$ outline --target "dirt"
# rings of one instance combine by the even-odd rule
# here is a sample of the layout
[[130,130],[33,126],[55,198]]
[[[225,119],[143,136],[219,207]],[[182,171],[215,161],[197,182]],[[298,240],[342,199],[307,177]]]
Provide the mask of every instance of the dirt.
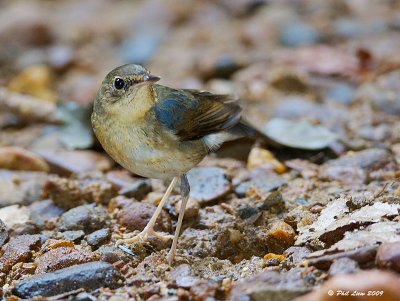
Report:
[[[339,291],[384,292],[380,300],[399,300],[400,192],[400,112],[399,1],[255,1],[232,0],[60,1],[28,1],[3,1],[0,5],[0,172],[0,298],[11,301],[42,296],[44,300],[254,300],[342,300]],[[90,124],[90,115],[98,87],[107,72],[124,63],[141,63],[162,78],[161,84],[179,88],[198,89],[235,96],[243,108],[243,118],[275,140],[272,146],[247,138],[226,143],[214,154],[210,154],[188,175],[191,191],[175,262],[171,267],[166,258],[171,243],[152,238],[146,242],[117,246],[117,240],[135,235],[144,228],[169,184],[157,179],[144,179],[123,169],[106,154],[94,136]],[[156,225],[157,231],[173,235],[182,199],[177,188],[168,200]],[[345,300],[373,300],[360,296],[348,296]]]

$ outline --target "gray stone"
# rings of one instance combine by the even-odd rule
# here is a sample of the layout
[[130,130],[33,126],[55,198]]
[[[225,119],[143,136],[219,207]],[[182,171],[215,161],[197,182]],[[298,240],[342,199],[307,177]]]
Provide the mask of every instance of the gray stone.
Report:
[[41,296],[48,297],[76,290],[83,287],[87,290],[94,290],[104,286],[112,289],[116,288],[122,284],[122,278],[112,265],[108,263],[96,261],[65,268],[57,271],[34,276],[19,283],[13,290],[13,294],[19,297],[27,299],[37,296]]

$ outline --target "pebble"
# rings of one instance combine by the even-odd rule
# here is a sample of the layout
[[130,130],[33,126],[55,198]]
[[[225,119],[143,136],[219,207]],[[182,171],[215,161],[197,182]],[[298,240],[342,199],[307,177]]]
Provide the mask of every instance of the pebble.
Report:
[[207,80],[213,78],[218,78],[227,79],[231,77],[234,73],[242,68],[244,64],[237,59],[229,55],[224,55],[220,56],[216,56],[211,58],[207,56],[202,59],[198,64],[198,71],[203,79]]
[[166,32],[166,28],[157,26],[154,26],[154,24],[148,24],[142,28],[144,29],[136,32],[134,36],[130,37],[123,42],[119,49],[120,55],[123,61],[127,63],[135,62],[138,64],[146,64],[152,57],[158,48],[163,39],[164,35]]
[[[187,203],[185,209],[184,217],[186,221],[190,219],[196,220],[198,218],[199,214],[200,206],[198,202],[190,198],[189,198]],[[182,199],[181,199],[175,204],[174,208],[176,216],[177,215],[179,214],[181,205],[182,203]]]
[[17,171],[0,170],[0,207],[18,204],[29,204],[42,199],[41,195],[43,187],[48,177],[47,173],[39,172]]
[[19,170],[32,171],[49,172],[49,166],[41,157],[34,153],[25,149],[18,147],[0,147],[0,169]]
[[64,213],[63,209],[55,205],[53,201],[49,199],[32,203],[29,207],[29,208],[31,212],[30,216],[30,220],[39,228],[44,229],[47,222],[60,216]]
[[[96,297],[91,294],[90,294],[86,292],[82,292],[75,296],[72,300],[75,301],[96,301],[97,299]],[[111,300],[112,296],[111,298],[108,300]],[[68,301],[72,301],[70,300],[68,299]]]
[[85,233],[84,231],[80,230],[77,230],[73,231],[66,231],[62,233],[63,238],[66,240],[73,242],[77,242],[81,240],[84,237]]
[[74,50],[71,48],[67,46],[53,46],[48,49],[48,62],[51,66],[52,67],[57,70],[61,70],[65,69],[71,65],[73,63],[74,59]]
[[342,83],[344,84],[338,84],[328,90],[327,93],[326,97],[328,100],[332,100],[336,102],[340,103],[344,105],[349,105],[353,99],[355,90],[353,86],[346,84]]
[[338,259],[334,261],[330,267],[328,274],[331,276],[335,276],[341,274],[348,274],[357,272],[359,268],[358,263],[354,260],[351,259],[347,257],[343,257]]
[[285,184],[284,180],[276,177],[268,177],[267,179],[263,178],[254,178],[248,181],[242,183],[235,187],[235,192],[238,197],[242,197],[255,195],[263,199],[267,197],[271,191],[275,190]]
[[231,301],[252,300],[293,300],[295,297],[300,296],[307,292],[311,289],[307,284],[301,274],[301,271],[297,269],[293,269],[288,272],[282,272],[282,273],[271,271],[267,271],[235,283],[231,291],[227,300]]
[[[126,206],[119,212],[118,217],[118,223],[122,226],[128,228],[126,229],[132,231],[137,230],[142,231],[145,227],[149,221],[156,209],[156,206],[148,203],[136,202],[132,202]],[[156,223],[155,228],[156,231],[170,232],[172,227],[170,216],[163,211],[162,212]]]
[[392,72],[386,73],[378,77],[375,81],[371,82],[367,82],[358,89],[356,98],[361,100],[364,104],[367,101],[371,102],[373,106],[382,111],[391,115],[400,116],[400,103],[399,88],[398,84],[400,79],[400,72],[397,70]]
[[94,202],[102,204],[108,204],[110,200],[118,194],[118,190],[116,186],[102,178],[97,178],[94,174],[85,178],[74,179],[70,178],[64,178],[56,176],[50,177],[46,182],[43,188],[43,197],[52,199],[57,206],[66,209],[70,209],[83,204],[85,202]]
[[53,77],[50,68],[44,65],[34,65],[28,67],[9,82],[8,88],[10,91],[17,92],[23,94],[27,94],[42,100],[48,101],[53,103],[57,100],[57,95],[52,88]]
[[130,198],[133,198],[139,201],[143,200],[146,196],[146,195],[152,191],[152,186],[150,181],[146,179],[140,179],[134,182],[134,183],[124,187],[119,191],[119,194],[123,195]]
[[94,231],[98,230],[104,227],[108,221],[108,217],[106,209],[101,206],[95,206],[95,204],[90,204],[73,208],[66,212],[61,216],[59,221],[58,228],[60,231],[77,230],[82,230],[86,233],[90,233]]
[[13,205],[11,206],[4,207],[0,209],[0,218],[6,226],[10,229],[14,229],[21,225],[27,224],[30,219],[30,216],[31,212],[29,208],[30,207],[15,205]]
[[396,242],[392,243],[385,243],[379,246],[376,257],[376,265],[381,269],[386,269],[391,270],[396,272],[400,272],[400,244],[399,242]]
[[101,246],[96,252],[100,254],[101,256],[100,260],[106,262],[107,262],[112,264],[118,261],[122,261],[127,263],[132,261],[132,257],[128,255],[128,254],[117,247],[115,246]]
[[93,246],[97,246],[104,243],[105,242],[111,238],[111,232],[109,228],[104,228],[91,233],[91,234],[88,235],[87,239],[86,239],[89,245]]
[[282,45],[290,47],[297,47],[299,46],[313,44],[318,42],[319,38],[318,32],[312,27],[304,23],[300,22],[293,22],[286,24],[281,28],[280,35],[280,41]]
[[309,256],[307,261],[310,266],[314,266],[319,269],[324,270],[328,270],[333,263],[338,260],[346,257],[357,262],[361,267],[368,266],[372,262],[373,262],[376,256],[377,248],[374,244],[373,246],[368,246],[362,247],[355,249],[332,254],[328,254],[320,256],[314,257],[316,256]]
[[282,221],[276,221],[268,226],[268,229],[266,233],[267,237],[267,241],[268,251],[272,253],[278,254],[282,254],[285,250],[294,244],[296,234],[292,227],[286,223]]
[[76,174],[80,174],[92,171],[107,171],[111,169],[114,163],[107,157],[97,152],[92,151],[88,150],[60,150],[56,151],[47,149],[36,149],[36,152],[40,155],[46,160],[50,167],[50,171],[57,174],[64,175]]
[[52,296],[76,290],[83,287],[87,290],[94,290],[104,286],[114,290],[122,284],[122,278],[115,268],[111,264],[103,262],[95,261],[69,267],[53,272],[37,275],[21,282],[13,289],[13,293],[18,297],[28,299],[40,295],[46,297]]
[[85,202],[82,195],[81,186],[77,180],[73,179],[63,178],[57,176],[53,176],[48,178],[43,188],[43,197],[51,199],[55,205],[60,207],[64,209],[70,209],[81,205]]
[[191,189],[190,193],[190,197],[198,201],[199,201],[200,205],[210,202],[217,199],[221,198],[226,195],[231,191],[231,184],[227,177],[225,170],[221,168],[215,167],[199,167],[191,169],[188,174],[188,178],[190,185]]
[[259,208],[259,209],[264,210],[268,210],[273,213],[278,214],[276,213],[281,213],[285,208],[285,202],[282,195],[279,191],[273,191],[267,196]]
[[45,253],[43,255],[36,259],[37,268],[35,273],[39,274],[51,272],[71,266],[78,264],[85,263],[91,261],[97,260],[99,258],[93,253],[89,252],[82,248],[78,246],[79,247],[59,247],[52,249]]
[[40,249],[41,243],[41,235],[22,235],[10,240],[6,247],[0,261],[3,265],[3,272],[8,272],[12,267],[14,265],[19,262],[26,262],[32,258],[32,251]]
[[287,169],[286,166],[277,160],[270,151],[258,147],[254,147],[250,152],[248,157],[247,164],[247,168],[250,169],[260,167],[268,168],[272,168],[274,170],[279,174],[286,172]]
[[303,247],[294,246],[290,247],[283,252],[283,255],[294,264],[297,265],[304,261],[311,252],[308,248],[304,247]]
[[8,239],[8,234],[7,227],[1,219],[0,220],[0,249],[3,246]]

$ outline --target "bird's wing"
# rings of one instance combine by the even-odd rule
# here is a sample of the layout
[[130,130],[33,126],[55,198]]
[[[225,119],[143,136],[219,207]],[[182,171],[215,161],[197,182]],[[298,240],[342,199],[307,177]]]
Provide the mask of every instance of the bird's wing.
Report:
[[231,128],[237,124],[240,120],[241,107],[225,95],[217,95],[207,92],[202,92],[195,90],[177,90],[162,86],[154,85],[154,89],[158,98],[153,109],[157,120],[184,141],[189,140],[199,139],[207,135]]

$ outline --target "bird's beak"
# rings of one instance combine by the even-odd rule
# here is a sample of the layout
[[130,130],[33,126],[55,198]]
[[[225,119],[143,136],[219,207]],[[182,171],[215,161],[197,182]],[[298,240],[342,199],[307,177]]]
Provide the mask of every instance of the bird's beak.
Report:
[[149,74],[144,76],[144,80],[147,82],[154,83],[160,80],[161,78],[158,76],[153,75]]

